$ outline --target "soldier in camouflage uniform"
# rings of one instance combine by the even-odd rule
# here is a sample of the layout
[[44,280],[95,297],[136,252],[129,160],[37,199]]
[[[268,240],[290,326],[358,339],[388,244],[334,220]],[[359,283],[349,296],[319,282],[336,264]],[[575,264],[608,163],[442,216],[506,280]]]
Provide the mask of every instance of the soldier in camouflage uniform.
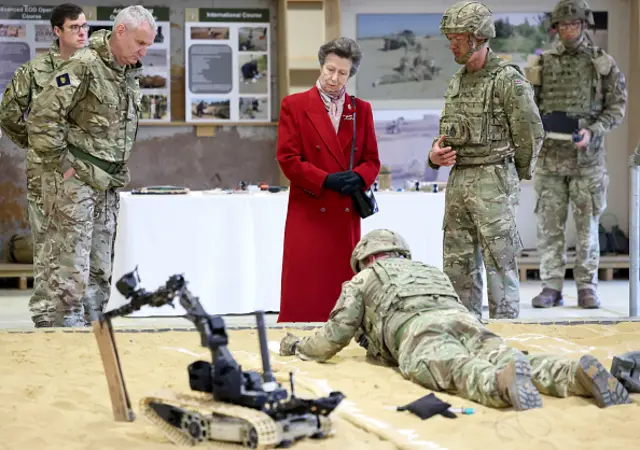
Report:
[[48,82],[53,72],[74,53],[86,47],[88,26],[82,7],[67,2],[52,9],[50,22],[54,33],[57,37],[48,52],[40,55],[19,67],[5,90],[0,107],[0,126],[15,145],[27,149],[27,191],[28,213],[33,245],[34,290],[29,302],[29,308],[35,327],[51,327],[53,322],[54,305],[46,294],[45,268],[40,257],[43,245],[42,225],[44,220],[40,159],[32,148],[28,148],[27,128],[25,119],[32,103]]
[[491,318],[517,318],[519,314],[519,276],[517,268],[517,256],[523,245],[516,227],[515,210],[519,200],[519,180],[531,179],[543,138],[543,127],[533,96],[533,90],[518,66],[499,58],[490,50],[488,42],[496,33],[490,10],[480,2],[462,1],[445,11],[439,29],[449,40],[456,62],[464,65],[454,76],[445,94],[445,106],[440,121],[440,137],[435,138],[429,156],[429,166],[434,169],[444,166],[452,166],[446,190],[444,225],[444,269],[465,306],[480,319],[482,312],[482,261],[486,267],[488,284],[489,314]]
[[142,58],[153,41],[156,33],[155,20],[149,11],[139,5],[123,9],[116,17],[112,31],[100,30],[91,35],[88,51],[73,57],[58,70],[34,102],[27,121],[29,144],[41,159],[43,168],[43,200],[47,220],[44,225],[46,237],[43,253],[48,263],[47,292],[56,305],[55,326],[83,326],[96,319],[109,299],[114,240],[119,204],[117,189],[126,185],[130,177],[126,165],[136,136],[140,111],[139,77]]
[[327,361],[355,338],[367,351],[367,356],[399,368],[404,377],[434,391],[442,391],[458,395],[486,406],[498,408],[512,406],[518,411],[542,406],[541,393],[558,397],[577,396],[593,397],[599,407],[630,403],[628,391],[593,356],[585,355],[576,361],[555,355],[537,355],[528,357],[518,350],[510,347],[498,336],[486,328],[461,302],[448,278],[436,268],[411,259],[410,249],[402,237],[390,230],[374,230],[363,237],[353,250],[351,264],[356,276],[343,284],[341,294],[324,327],[311,336],[300,339],[288,332],[280,344],[280,354],[284,356],[295,355],[304,360]]
[[584,308],[599,308],[599,301],[596,292],[599,257],[599,219],[606,206],[606,194],[609,181],[605,161],[604,136],[623,121],[627,99],[625,79],[612,57],[592,43],[585,29],[594,25],[592,12],[584,0],[561,0],[551,13],[552,26],[558,31],[559,39],[552,49],[545,51],[532,67],[525,69],[535,89],[537,103],[544,120],[551,113],[564,113],[578,122],[579,142],[572,142],[570,133],[553,133],[554,124],[545,125],[549,134],[545,140],[535,174],[535,182],[538,248],[541,254],[540,273],[543,290],[532,302],[533,306],[545,308],[563,305],[562,290],[566,264],[565,233],[569,202],[571,202],[577,236],[574,275],[578,291],[578,305]]

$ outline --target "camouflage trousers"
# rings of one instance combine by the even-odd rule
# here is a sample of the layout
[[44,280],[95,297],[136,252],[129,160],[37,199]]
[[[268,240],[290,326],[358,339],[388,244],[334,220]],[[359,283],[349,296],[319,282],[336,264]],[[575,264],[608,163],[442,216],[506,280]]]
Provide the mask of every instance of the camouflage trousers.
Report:
[[42,192],[42,170],[39,162],[33,156],[33,150],[29,149],[27,159],[27,193],[28,215],[33,245],[33,276],[34,282],[33,293],[29,300],[29,309],[34,325],[52,324],[55,308],[46,292],[46,286],[45,265],[42,260],[42,252],[44,240],[43,228],[45,219]]
[[578,290],[585,288],[595,288],[597,284],[597,274],[600,254],[598,229],[600,217],[606,207],[606,194],[609,180],[607,174],[600,171],[596,173],[574,176],[553,175],[536,173],[534,179],[534,186],[536,198],[535,211],[537,218],[537,232],[538,248],[541,257],[540,274],[543,286],[560,291],[562,290],[567,259],[565,247],[565,228],[567,220],[569,203],[571,204],[576,230],[576,258],[574,268],[574,276]]
[[480,319],[482,312],[482,275],[483,261],[486,268],[488,288],[489,314],[491,318],[517,318],[519,314],[519,279],[517,263],[517,255],[523,246],[516,228],[515,211],[519,197],[519,180],[513,161],[498,165],[452,167],[445,194],[445,209],[443,225],[444,235],[444,271],[451,281],[462,303]]
[[85,326],[97,318],[109,299],[113,258],[113,250],[119,206],[118,193],[112,189],[105,191],[97,190],[74,176],[65,181],[59,172],[46,172],[43,176],[43,193],[45,210],[48,216],[43,254],[48,263],[47,278],[47,292],[56,307],[55,326]]
[[[451,310],[425,313],[416,317],[404,328],[399,346],[399,368],[404,377],[431,390],[453,394],[489,407],[499,408],[511,406],[505,392],[501,392],[497,383],[497,374],[517,355],[521,355],[520,351],[507,345],[503,339],[486,328],[476,317],[469,313]],[[581,384],[576,377],[579,361],[556,355],[540,354],[528,357],[532,368],[532,380],[539,393],[559,397],[574,395],[587,397],[591,395]]]

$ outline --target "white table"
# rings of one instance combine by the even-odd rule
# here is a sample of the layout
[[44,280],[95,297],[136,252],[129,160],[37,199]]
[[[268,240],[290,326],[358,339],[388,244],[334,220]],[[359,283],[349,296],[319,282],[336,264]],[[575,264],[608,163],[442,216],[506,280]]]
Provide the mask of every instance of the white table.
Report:
[[[151,292],[164,284],[170,275],[183,273],[192,293],[198,297],[209,314],[249,313],[256,310],[279,311],[282,252],[288,193],[214,194],[196,191],[186,195],[133,195],[121,192],[121,206],[117,231],[111,295],[107,310],[126,304],[125,298],[115,289],[115,283],[122,275],[138,266],[142,286]],[[411,247],[413,258],[442,268],[442,225],[444,209],[444,193],[377,192],[376,196],[380,209],[378,213],[362,221],[362,234],[377,228],[388,228],[399,232],[408,242]],[[134,316],[153,316],[182,315],[184,311],[176,301],[176,309],[167,306],[159,308],[144,307]]]

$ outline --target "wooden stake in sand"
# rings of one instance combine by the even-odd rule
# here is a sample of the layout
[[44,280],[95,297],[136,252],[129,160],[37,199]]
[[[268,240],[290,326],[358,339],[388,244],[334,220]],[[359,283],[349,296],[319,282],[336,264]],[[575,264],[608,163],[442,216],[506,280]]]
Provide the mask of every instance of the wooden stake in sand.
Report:
[[131,404],[126,387],[118,354],[110,318],[106,317],[92,322],[93,329],[101,356],[112,404],[113,413],[115,421],[127,422],[131,422],[135,420],[135,415],[131,407]]

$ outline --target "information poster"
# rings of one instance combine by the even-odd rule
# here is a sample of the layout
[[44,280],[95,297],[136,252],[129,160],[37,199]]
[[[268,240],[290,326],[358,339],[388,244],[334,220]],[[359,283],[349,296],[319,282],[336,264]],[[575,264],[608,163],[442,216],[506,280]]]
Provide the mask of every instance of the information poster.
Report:
[[50,23],[50,16],[54,6],[24,5],[18,6],[0,6],[0,100],[7,84],[11,82],[15,72],[20,66],[33,58],[40,53],[48,51],[54,39]]
[[187,8],[186,12],[185,35],[186,59],[185,69],[186,121],[191,123],[204,122],[271,122],[271,74],[269,9],[229,9]]
[[[167,122],[171,121],[170,112],[171,76],[170,53],[170,8],[164,7],[144,6],[153,14],[156,21],[157,33],[154,43],[149,47],[145,56],[142,61],[143,71],[140,81],[141,95],[141,116],[140,123]],[[83,6],[87,20],[90,26],[89,35],[101,29],[111,30],[116,16],[124,7],[91,7]]]

